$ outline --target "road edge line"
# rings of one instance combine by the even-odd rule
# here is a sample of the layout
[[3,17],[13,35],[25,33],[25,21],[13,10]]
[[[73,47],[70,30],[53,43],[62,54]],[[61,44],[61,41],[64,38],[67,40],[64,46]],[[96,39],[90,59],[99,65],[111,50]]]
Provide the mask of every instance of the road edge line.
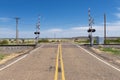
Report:
[[28,54],[27,54],[23,56],[9,64],[2,68],[0,68],[0,72],[1,71],[7,68],[16,63],[24,58],[28,56]]
[[[29,54],[26,54],[22,56],[16,60],[5,66],[1,68],[0,67],[0,71],[2,71],[7,68],[18,62],[26,57],[30,54],[32,53],[32,51],[37,50],[35,49],[33,50],[30,52],[29,53]],[[45,45],[41,45],[41,46],[37,48],[37,49],[43,47]]]
[[118,68],[117,68],[109,63],[99,58],[87,50],[83,48],[78,45],[75,45],[80,48],[95,58],[100,61],[112,68],[120,72],[120,69]]

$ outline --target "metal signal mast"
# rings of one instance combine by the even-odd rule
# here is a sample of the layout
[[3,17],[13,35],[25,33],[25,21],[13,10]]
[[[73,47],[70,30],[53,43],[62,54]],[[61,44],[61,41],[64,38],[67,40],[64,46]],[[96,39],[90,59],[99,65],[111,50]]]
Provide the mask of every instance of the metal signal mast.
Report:
[[92,30],[92,26],[94,23],[94,19],[91,17],[90,12],[90,7],[88,10],[88,15],[89,19],[88,17],[89,25],[89,30],[88,28],[90,42],[90,45],[92,48],[93,44],[93,39],[92,32],[95,32],[97,30],[93,29]]
[[40,32],[40,15],[38,18],[38,21],[36,25],[36,32],[33,33],[37,36],[35,38],[35,42],[36,46],[38,43]]

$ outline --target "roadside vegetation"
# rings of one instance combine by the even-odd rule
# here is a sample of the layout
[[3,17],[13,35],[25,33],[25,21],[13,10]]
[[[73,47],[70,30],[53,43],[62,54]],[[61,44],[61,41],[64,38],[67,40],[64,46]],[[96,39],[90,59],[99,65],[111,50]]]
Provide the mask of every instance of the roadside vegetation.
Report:
[[[51,40],[46,38],[41,38],[43,39],[39,39],[38,42],[39,43],[50,43],[61,42],[65,42],[66,40],[52,39]],[[0,40],[0,45],[16,45],[16,39],[2,39],[4,40]],[[26,44],[26,45],[29,44],[35,44],[35,40],[33,39],[19,39],[18,41],[20,46],[21,45]]]
[[106,44],[120,44],[120,38],[118,38],[113,40],[109,39],[106,40]]
[[4,54],[0,54],[0,60],[3,60],[4,59],[6,55]]
[[74,42],[82,44],[88,44],[89,42],[89,40],[79,40],[75,39]]
[[[0,40],[0,45],[16,45],[16,39],[2,39],[4,40]],[[20,39],[19,41],[18,39],[19,45],[26,44],[34,44],[34,40],[30,39],[24,40],[26,39]]]
[[110,53],[116,55],[120,55],[120,49],[112,48],[107,48],[109,47],[105,48],[101,47],[100,50],[105,52]]
[[[108,39],[106,40],[106,44],[120,44],[120,38],[115,38],[117,39]],[[88,44],[89,43],[89,39],[77,39],[77,37],[74,41],[74,42],[82,44]],[[98,39],[94,38],[94,44],[97,44],[97,40]]]
[[59,40],[55,39],[51,40],[47,39],[41,39],[37,42],[40,43],[51,43],[62,42],[66,42],[63,40]]
[[1,42],[0,40],[0,45],[5,45],[9,44],[9,41],[7,40],[2,40]]
[[37,42],[39,43],[48,43],[50,41],[47,39],[42,39]]
[[[82,44],[89,44],[91,42],[88,40],[74,40],[74,42]],[[94,42],[95,45],[97,43],[95,39]]]

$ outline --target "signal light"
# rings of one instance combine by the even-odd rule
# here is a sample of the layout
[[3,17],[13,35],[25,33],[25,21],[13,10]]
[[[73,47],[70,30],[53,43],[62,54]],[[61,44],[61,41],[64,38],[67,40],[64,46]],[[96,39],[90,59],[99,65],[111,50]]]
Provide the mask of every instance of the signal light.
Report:
[[88,32],[95,32],[97,30],[93,29],[88,29],[87,33]]
[[40,32],[34,32],[34,34],[40,34]]

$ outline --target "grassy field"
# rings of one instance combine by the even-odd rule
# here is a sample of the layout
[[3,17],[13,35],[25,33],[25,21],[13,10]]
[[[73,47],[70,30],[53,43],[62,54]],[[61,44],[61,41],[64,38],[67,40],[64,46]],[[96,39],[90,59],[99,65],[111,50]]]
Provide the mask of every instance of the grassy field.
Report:
[[120,49],[110,48],[100,48],[100,50],[106,52],[117,55],[120,55]]

